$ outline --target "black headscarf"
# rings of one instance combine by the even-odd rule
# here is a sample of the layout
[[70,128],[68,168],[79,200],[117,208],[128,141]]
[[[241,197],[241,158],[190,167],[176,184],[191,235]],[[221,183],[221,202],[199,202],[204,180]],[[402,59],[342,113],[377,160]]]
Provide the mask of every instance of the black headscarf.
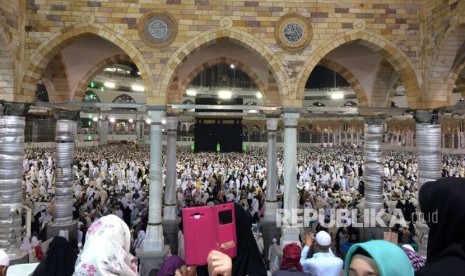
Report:
[[416,273],[419,275],[463,275],[465,268],[465,179],[449,177],[425,183],[420,190],[419,195],[420,210],[424,213],[429,229],[427,256],[426,266]]
[[[247,275],[254,276],[262,276],[267,275],[266,268],[261,256],[256,242],[252,232],[251,218],[249,213],[244,210],[245,209],[238,204],[234,203],[237,250],[237,256],[232,259],[232,275],[237,276],[243,276]],[[208,266],[197,266],[197,276],[208,276]]]
[[74,272],[74,268],[77,257],[76,253],[72,249],[69,243],[65,238],[60,236],[56,236],[50,244],[47,252],[46,257],[37,267],[31,276],[72,276]]

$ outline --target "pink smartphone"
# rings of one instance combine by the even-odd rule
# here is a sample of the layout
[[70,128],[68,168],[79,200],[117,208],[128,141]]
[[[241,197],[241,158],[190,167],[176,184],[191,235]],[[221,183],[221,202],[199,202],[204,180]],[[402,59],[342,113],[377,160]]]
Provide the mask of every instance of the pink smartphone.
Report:
[[[185,259],[186,265],[193,266],[203,265],[207,264],[207,257],[211,250],[217,250],[222,252],[233,258],[237,256],[237,249],[234,206],[233,202],[212,206],[205,206],[186,208],[182,210],[185,253]],[[222,244],[225,245],[222,249]]]

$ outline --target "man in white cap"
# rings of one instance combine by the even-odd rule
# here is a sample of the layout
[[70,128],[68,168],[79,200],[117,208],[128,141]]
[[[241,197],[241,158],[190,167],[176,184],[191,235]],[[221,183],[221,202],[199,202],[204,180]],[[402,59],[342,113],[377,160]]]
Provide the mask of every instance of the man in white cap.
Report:
[[9,265],[9,258],[5,251],[1,249],[0,250],[0,276],[6,276]]
[[[302,250],[300,262],[303,268],[303,272],[308,273],[315,276],[337,276],[341,275],[343,264],[343,260],[335,256],[330,250],[331,242],[331,238],[329,234],[325,231],[319,231],[315,238],[316,243],[313,243],[313,239],[311,234],[307,234],[305,241],[305,245]],[[314,252],[312,258],[307,258],[311,246]]]

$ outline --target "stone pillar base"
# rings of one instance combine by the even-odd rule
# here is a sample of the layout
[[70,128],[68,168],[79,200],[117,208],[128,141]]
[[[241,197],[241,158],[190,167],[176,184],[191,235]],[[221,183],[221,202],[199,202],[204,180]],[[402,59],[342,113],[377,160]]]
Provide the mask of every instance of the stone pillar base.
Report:
[[289,227],[283,226],[282,231],[281,247],[283,247],[288,244],[291,243],[296,243],[299,245],[301,244],[299,239],[300,233],[300,229],[297,227]]
[[276,221],[278,205],[278,201],[273,202],[267,201],[265,203],[265,208],[264,219],[268,221]]
[[[164,258],[169,251],[170,249],[168,245],[165,245],[162,250],[163,251],[144,251],[143,247],[141,250],[136,250],[136,254],[137,256],[140,260],[140,268],[139,275],[142,276],[148,276],[151,271],[155,269],[160,269],[162,263],[164,259]],[[157,275],[158,273],[154,274],[152,275]]]
[[165,244],[170,246],[171,251],[172,253],[176,252],[177,255],[178,244],[177,235],[179,229],[178,225],[180,220],[178,219],[176,220],[163,220],[163,232]]
[[77,239],[78,221],[76,220],[68,224],[57,224],[51,223],[47,224],[46,229],[46,238],[47,240],[54,237],[59,235],[59,231],[62,230],[68,230],[69,238],[69,240],[68,240],[72,247],[77,247]]
[[363,228],[359,228],[360,234],[360,238],[361,242],[372,240],[383,240],[384,238],[384,232],[387,232],[391,230],[387,228],[377,227],[361,227]]
[[262,228],[261,230],[263,235],[264,245],[264,255],[266,260],[268,257],[268,253],[269,247],[272,243],[272,238],[276,238],[277,242],[279,243],[281,235],[282,235],[281,230],[281,228],[276,226],[276,221],[272,221],[264,220],[261,223]]

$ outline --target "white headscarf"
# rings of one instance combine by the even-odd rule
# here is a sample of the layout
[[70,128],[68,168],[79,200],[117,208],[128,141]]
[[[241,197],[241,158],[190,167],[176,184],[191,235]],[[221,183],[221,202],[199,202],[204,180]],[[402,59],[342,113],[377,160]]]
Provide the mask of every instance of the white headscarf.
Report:
[[39,245],[40,245],[40,243],[37,237],[35,236],[34,235],[31,239],[31,247],[34,248]]
[[74,276],[94,275],[105,276],[109,275],[132,276],[137,276],[135,261],[135,257],[129,253],[130,245],[130,230],[123,220],[114,215],[107,215],[94,222],[87,231],[86,240],[83,250],[76,263]]
[[29,240],[29,237],[25,236],[24,238],[23,236],[23,242],[20,247],[20,250],[25,253],[27,253],[32,249],[31,244]]

